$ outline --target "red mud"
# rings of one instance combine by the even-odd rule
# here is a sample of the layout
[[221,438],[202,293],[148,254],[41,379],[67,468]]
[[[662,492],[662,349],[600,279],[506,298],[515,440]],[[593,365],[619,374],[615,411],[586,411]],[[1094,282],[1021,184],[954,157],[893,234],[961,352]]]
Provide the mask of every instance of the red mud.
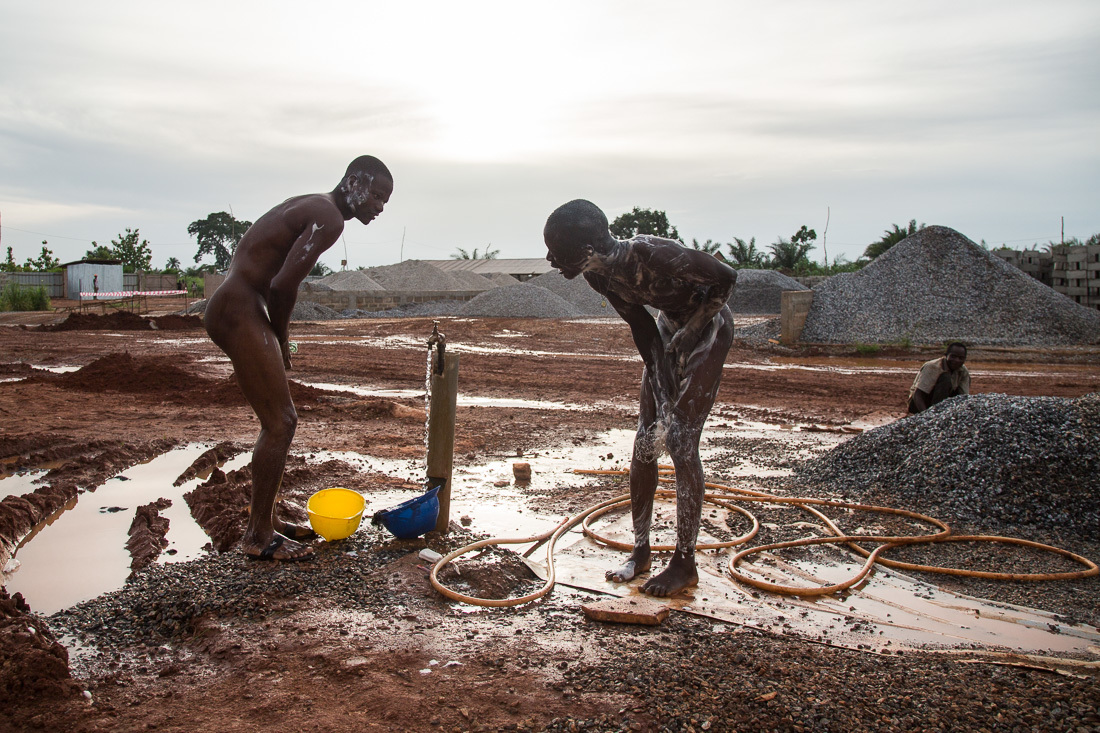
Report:
[[136,571],[153,562],[168,545],[166,537],[169,527],[169,520],[159,515],[159,511],[170,507],[172,502],[164,498],[138,507],[128,532],[127,549],[132,557],[131,570]]
[[125,331],[144,331],[157,330],[174,331],[203,329],[202,319],[195,315],[184,315],[174,314],[150,317],[138,315],[129,311],[117,311],[106,315],[71,313],[63,322],[52,324],[44,324],[37,327],[38,330],[54,332],[63,331],[92,330]]

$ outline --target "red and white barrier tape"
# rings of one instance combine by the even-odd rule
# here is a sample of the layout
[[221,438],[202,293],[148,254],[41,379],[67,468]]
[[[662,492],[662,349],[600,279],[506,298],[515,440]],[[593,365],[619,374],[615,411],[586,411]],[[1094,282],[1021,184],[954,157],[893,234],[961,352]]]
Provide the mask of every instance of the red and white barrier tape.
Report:
[[152,291],[138,291],[80,292],[79,294],[82,298],[87,297],[103,297],[108,298],[119,297],[176,295],[187,294],[188,290],[156,290]]

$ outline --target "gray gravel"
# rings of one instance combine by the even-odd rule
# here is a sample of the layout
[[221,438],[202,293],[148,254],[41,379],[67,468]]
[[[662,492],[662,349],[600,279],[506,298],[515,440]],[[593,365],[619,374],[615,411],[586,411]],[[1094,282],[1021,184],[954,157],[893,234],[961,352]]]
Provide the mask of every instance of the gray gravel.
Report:
[[734,313],[753,314],[779,314],[781,310],[781,295],[783,291],[799,291],[808,289],[796,280],[775,270],[741,269],[738,273],[736,285],[728,304]]
[[860,271],[830,277],[814,288],[813,302],[802,335],[802,341],[830,343],[894,343],[907,339],[912,343],[935,344],[958,340],[971,344],[1004,345],[1068,345],[1100,342],[1100,311],[1083,307],[975,244],[957,231],[941,226],[930,226],[903,240]]
[[583,315],[577,308],[554,293],[544,288],[526,283],[520,283],[487,291],[467,302],[461,309],[459,313],[464,316],[488,317],[572,318]]
[[450,274],[426,262],[415,260],[407,260],[396,264],[370,268],[366,271],[369,277],[387,290],[394,291],[425,291],[468,290],[469,288]]
[[384,290],[385,288],[369,276],[365,271],[357,270],[336,272],[315,281],[308,283],[308,287],[319,290],[346,291],[365,291]]
[[920,413],[858,435],[830,452],[800,464],[794,473],[800,486],[831,491],[847,499],[905,508],[939,517],[951,517],[989,531],[1039,538],[1067,534],[1100,543],[1100,392],[1074,399],[983,394],[948,399]]
[[566,279],[560,272],[554,270],[542,274],[527,281],[529,285],[535,285],[549,290],[575,307],[580,313],[612,317],[618,316],[613,309],[609,306],[605,298],[594,290],[583,277],[577,277],[571,280]]

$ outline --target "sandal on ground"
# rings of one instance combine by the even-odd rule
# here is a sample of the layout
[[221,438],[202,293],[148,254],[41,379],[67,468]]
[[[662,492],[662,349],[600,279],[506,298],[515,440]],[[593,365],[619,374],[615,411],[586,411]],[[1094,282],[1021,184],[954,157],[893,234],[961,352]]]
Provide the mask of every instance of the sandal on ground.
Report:
[[285,542],[287,538],[277,532],[268,546],[264,548],[259,555],[253,555],[245,552],[245,557],[251,560],[262,561],[294,562],[313,559],[314,555],[312,551],[300,556],[276,558],[275,554],[282,546]]

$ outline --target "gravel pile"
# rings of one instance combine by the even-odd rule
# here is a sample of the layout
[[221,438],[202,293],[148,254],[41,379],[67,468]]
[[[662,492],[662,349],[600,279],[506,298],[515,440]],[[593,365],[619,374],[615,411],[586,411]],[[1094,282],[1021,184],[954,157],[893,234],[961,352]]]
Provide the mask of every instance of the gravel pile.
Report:
[[292,311],[290,321],[314,321],[335,320],[343,317],[339,312],[329,307],[317,303],[300,300],[296,302]]
[[530,279],[526,283],[541,287],[551,291],[576,308],[580,313],[590,315],[617,316],[616,312],[608,304],[604,297],[593,289],[583,277],[579,277],[569,280],[556,270],[552,270]]
[[370,278],[387,290],[394,291],[427,291],[468,290],[466,286],[450,274],[426,262],[415,260],[408,260],[392,265],[370,268],[366,271]]
[[781,292],[786,291],[799,291],[808,289],[796,280],[775,270],[740,269],[738,275],[736,286],[728,304],[734,313],[753,314],[779,314],[781,310]]
[[1100,312],[1076,303],[984,249],[950,228],[932,225],[900,242],[860,271],[833,276],[815,287],[812,305],[801,338],[808,342],[849,343],[890,343],[908,339],[912,342],[931,344],[958,340],[973,344],[1004,345],[1068,345],[1100,342]]
[[474,272],[463,270],[454,270],[447,273],[466,290],[473,291],[483,291],[498,286],[494,283],[490,282],[486,277]]
[[1074,399],[983,394],[948,399],[923,412],[861,434],[822,456],[803,462],[794,473],[800,491],[823,489],[851,500],[909,509],[941,518],[951,517],[999,535],[1017,528],[1030,528],[1047,537],[1063,532],[1090,541],[1100,541],[1100,392]]
[[513,285],[517,283],[517,279],[503,272],[494,272],[484,276],[492,284],[496,286],[502,286]]
[[343,291],[365,291],[384,290],[385,288],[361,270],[334,272],[324,278],[302,285],[318,290]]
[[462,316],[485,317],[569,318],[584,315],[579,310],[556,294],[544,288],[526,283],[495,288],[485,292],[466,302],[459,312]]
[[403,304],[391,309],[380,311],[371,311],[360,309],[350,309],[342,311],[342,315],[347,318],[384,318],[448,316],[459,315],[462,308],[468,301],[450,300],[437,300],[435,301]]

